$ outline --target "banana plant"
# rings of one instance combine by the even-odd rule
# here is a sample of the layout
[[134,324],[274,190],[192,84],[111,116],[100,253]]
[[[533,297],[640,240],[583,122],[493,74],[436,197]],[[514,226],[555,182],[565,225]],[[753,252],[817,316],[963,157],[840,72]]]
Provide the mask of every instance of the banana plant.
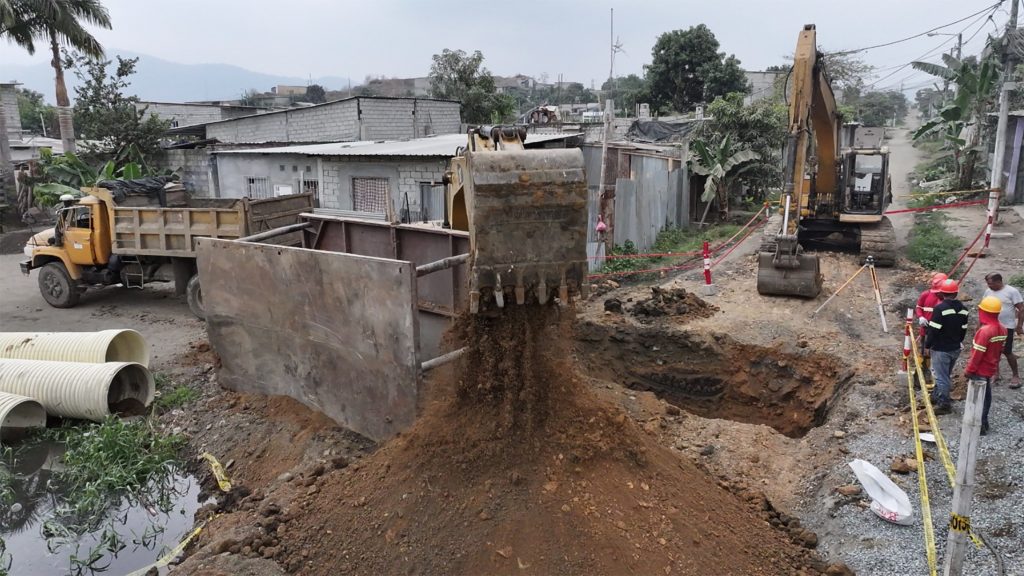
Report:
[[[942,140],[945,148],[951,152],[957,169],[957,183],[961,190],[970,188],[973,180],[975,164],[979,153],[986,109],[993,101],[998,78],[998,65],[991,55],[976,65],[956,59],[950,55],[943,54],[944,65],[926,62],[911,62],[914,68],[955,84],[956,92],[952,101],[940,109],[937,116],[925,122],[914,134],[914,140],[937,134]],[[972,123],[975,128],[966,131],[967,138],[963,137],[965,131]]]
[[712,200],[717,199],[720,216],[723,220],[728,217],[729,207],[728,192],[737,177],[755,165],[748,163],[761,158],[758,153],[747,149],[734,149],[730,136],[726,135],[718,143],[708,143],[701,140],[693,140],[692,147],[695,154],[691,161],[691,168],[695,174],[706,176],[705,185],[700,201],[708,203],[699,224],[703,226]]

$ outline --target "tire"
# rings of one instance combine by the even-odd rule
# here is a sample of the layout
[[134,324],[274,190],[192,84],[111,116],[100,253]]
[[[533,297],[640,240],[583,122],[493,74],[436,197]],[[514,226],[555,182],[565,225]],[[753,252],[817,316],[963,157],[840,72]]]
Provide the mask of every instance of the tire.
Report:
[[50,306],[57,308],[72,308],[78,303],[81,293],[77,282],[71,278],[65,266],[60,262],[51,262],[44,265],[40,270],[38,277],[38,283],[41,295]]
[[194,274],[187,283],[186,292],[186,296],[187,302],[192,313],[198,318],[205,321],[206,317],[205,309],[203,303],[200,281],[198,274]]

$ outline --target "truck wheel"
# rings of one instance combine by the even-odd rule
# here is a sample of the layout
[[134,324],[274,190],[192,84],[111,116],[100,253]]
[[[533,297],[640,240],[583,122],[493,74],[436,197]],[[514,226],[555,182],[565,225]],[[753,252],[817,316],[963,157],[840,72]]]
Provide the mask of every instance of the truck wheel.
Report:
[[57,308],[72,308],[79,302],[80,292],[76,282],[70,276],[65,266],[59,262],[51,262],[44,265],[40,270],[38,277],[38,282],[41,294],[48,304]]
[[195,273],[188,282],[186,289],[186,298],[191,311],[195,316],[201,320],[205,320],[206,316],[203,304],[199,275]]

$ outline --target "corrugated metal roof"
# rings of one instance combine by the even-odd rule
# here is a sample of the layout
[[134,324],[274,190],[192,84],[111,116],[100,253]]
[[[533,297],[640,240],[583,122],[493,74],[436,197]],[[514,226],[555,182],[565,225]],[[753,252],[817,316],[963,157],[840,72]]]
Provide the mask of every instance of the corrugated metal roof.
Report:
[[[381,142],[367,141],[346,142],[278,147],[225,150],[218,150],[216,154],[295,154],[311,156],[406,156],[449,157],[454,155],[457,148],[466,145],[468,137],[464,134],[447,134],[432,137],[413,139],[406,141],[385,141]],[[563,139],[580,135],[578,133],[536,134],[531,133],[527,135],[526,145]]]

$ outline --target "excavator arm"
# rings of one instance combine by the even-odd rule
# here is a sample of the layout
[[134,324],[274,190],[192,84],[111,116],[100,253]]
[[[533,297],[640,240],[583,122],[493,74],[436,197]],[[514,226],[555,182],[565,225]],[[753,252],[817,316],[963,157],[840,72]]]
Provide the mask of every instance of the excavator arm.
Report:
[[[774,250],[759,254],[758,290],[761,294],[794,295],[814,298],[820,293],[822,280],[817,256],[803,253],[798,241],[801,218],[816,215],[820,206],[833,204],[837,186],[838,137],[840,125],[835,98],[817,48],[815,26],[808,23],[800,33],[792,66],[789,123],[785,158],[782,224],[775,235]],[[812,167],[808,156],[813,134],[814,160]]]

